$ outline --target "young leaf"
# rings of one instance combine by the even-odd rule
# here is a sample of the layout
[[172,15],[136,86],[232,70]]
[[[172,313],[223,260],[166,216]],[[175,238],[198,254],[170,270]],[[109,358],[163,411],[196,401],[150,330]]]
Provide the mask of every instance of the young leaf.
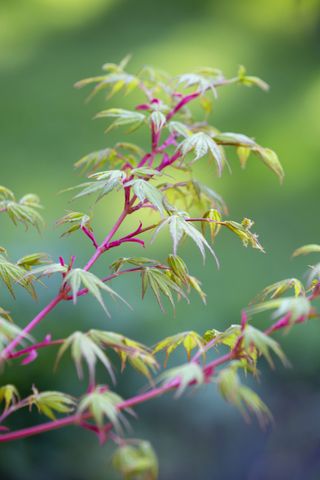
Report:
[[109,312],[104,302],[101,294],[101,290],[108,292],[112,297],[116,297],[118,298],[128,305],[126,301],[112,289],[104,283],[96,276],[90,272],[79,268],[76,268],[69,271],[64,280],[64,283],[70,286],[74,303],[78,302],[77,301],[77,295],[80,290],[81,286],[87,289],[90,294],[92,294],[102,307],[108,316],[110,316]]
[[181,396],[189,385],[194,383],[195,385],[200,386],[204,381],[204,375],[202,369],[196,362],[191,362],[186,364],[167,370],[161,374],[158,378],[158,382],[159,382],[166,386],[171,384],[176,381],[179,381],[176,396]]
[[146,267],[141,271],[142,285],[142,298],[143,298],[149,286],[153,292],[162,311],[164,310],[161,300],[161,294],[167,297],[172,305],[174,306],[173,292],[186,299],[187,297],[183,290],[180,287],[165,271],[156,268]]
[[244,66],[241,65],[239,68],[238,75],[238,81],[244,85],[249,87],[254,86],[256,86],[265,91],[269,90],[269,85],[264,81],[258,77],[254,76],[249,76],[246,74],[246,70]]
[[289,278],[291,279],[286,279],[275,283],[265,288],[258,297],[259,301],[261,300],[265,300],[269,295],[271,299],[277,298],[282,295],[292,288],[294,291],[294,295],[297,297],[301,295],[304,296],[305,292],[304,288],[302,284],[299,280],[294,278]]
[[154,233],[153,240],[163,227],[168,226],[173,243],[173,254],[177,256],[177,249],[179,244],[184,236],[190,237],[195,243],[199,249],[204,260],[205,260],[205,248],[208,249],[215,259],[218,266],[219,266],[218,260],[213,250],[204,237],[196,228],[181,215],[176,214],[170,216],[166,219],[162,221],[155,231]]
[[33,286],[29,278],[26,278],[26,270],[20,266],[12,263],[6,259],[3,255],[0,255],[0,277],[5,284],[12,296],[15,297],[12,284],[16,283],[25,288],[32,297],[35,298],[35,291]]
[[82,361],[84,360],[87,364],[91,380],[94,380],[95,376],[95,369],[97,361],[99,359],[108,372],[113,382],[115,383],[115,378],[111,364],[107,356],[96,342],[87,334],[77,331],[64,340],[64,342],[58,351],[57,360],[58,364],[67,349],[71,348],[71,354],[76,366],[77,371],[79,378],[83,377]]
[[250,325],[247,325],[244,331],[244,345],[245,349],[249,351],[253,348],[261,355],[265,357],[269,364],[269,365],[273,367],[273,361],[271,356],[271,352],[275,354],[281,361],[284,365],[288,365],[288,361],[279,344],[273,339],[267,335],[263,332],[255,328]]
[[260,148],[253,149],[253,152],[259,156],[268,168],[270,168],[278,177],[281,184],[283,181],[284,175],[284,171],[276,153],[272,150],[268,148],[264,148],[260,147]]
[[157,480],[158,476],[158,462],[157,457],[150,443],[146,441],[140,441],[134,440],[134,444],[126,444],[118,447],[114,454],[112,459],[113,467],[122,475],[125,480],[132,480],[136,479],[145,480]]
[[111,270],[114,272],[119,272],[122,267],[122,266],[127,264],[132,265],[137,267],[154,266],[160,263],[156,260],[151,259],[144,257],[121,257],[113,262],[110,266]]
[[180,122],[176,121],[170,121],[168,124],[168,128],[171,134],[176,134],[185,138],[192,135],[192,131],[184,124]]
[[166,123],[166,118],[164,114],[160,111],[158,110],[156,110],[152,112],[150,116],[150,120],[152,127],[156,133],[160,132]]
[[223,224],[225,226],[237,235],[241,239],[244,246],[247,247],[249,244],[253,248],[257,249],[264,253],[265,252],[262,246],[258,240],[258,235],[251,232],[250,230],[254,223],[251,219],[244,218],[241,224],[234,221],[224,221]]
[[44,414],[52,420],[55,420],[55,412],[62,413],[69,413],[73,411],[76,404],[75,400],[69,395],[59,392],[55,391],[51,391],[39,392],[34,388],[34,393],[29,398],[29,404],[30,408],[35,405],[40,413]]
[[272,316],[274,319],[290,314],[290,322],[293,323],[300,317],[307,317],[309,314],[311,309],[311,305],[308,299],[302,295],[298,297],[289,297],[279,298],[271,300],[255,305],[253,305],[247,308],[247,314],[252,315],[266,311],[276,309]]
[[320,245],[318,244],[309,244],[298,248],[298,249],[295,250],[292,256],[295,257],[301,255],[306,255],[312,253],[320,253]]
[[69,225],[69,227],[66,231],[62,233],[61,237],[68,235],[85,227],[90,231],[93,231],[90,223],[91,219],[87,214],[80,212],[75,212],[71,211],[65,215],[56,222],[57,225]]
[[78,409],[78,413],[83,414],[81,413],[89,412],[98,427],[102,429],[106,419],[111,422],[118,433],[122,433],[122,427],[121,422],[124,424],[125,418],[116,406],[124,400],[121,397],[115,393],[109,390],[103,391],[102,387],[97,387],[94,391],[85,395],[80,402]]
[[121,158],[118,154],[117,150],[114,148],[107,148],[92,152],[84,156],[74,164],[76,168],[80,168],[83,172],[85,171],[89,171],[93,172],[97,170],[102,168],[108,161],[113,166],[114,166],[121,162]]
[[23,333],[22,329],[16,326],[8,317],[4,318],[3,312],[1,312],[0,321],[0,354],[7,344],[13,340],[18,337],[22,337],[23,339],[32,340],[32,338],[28,335]]
[[166,364],[169,357],[178,346],[182,345],[187,353],[188,360],[190,360],[191,352],[196,348],[204,352],[204,347],[206,343],[204,339],[197,333],[193,331],[187,331],[166,338],[157,343],[153,351],[154,354],[164,350],[166,355]]
[[17,265],[25,269],[25,270],[29,270],[34,266],[40,265],[48,263],[48,255],[44,253],[37,253],[33,254],[27,255],[21,258],[17,261]]
[[59,263],[52,263],[50,264],[41,266],[27,272],[28,273],[24,272],[24,278],[29,278],[27,277],[35,278],[39,278],[45,276],[49,276],[55,273],[65,273],[68,271],[68,267],[66,265],[62,265]]
[[125,171],[117,170],[111,170],[109,171],[100,172],[89,175],[89,178],[93,178],[95,180],[92,182],[86,182],[66,190],[65,191],[73,190],[74,189],[83,188],[81,192],[74,196],[73,199],[76,199],[93,194],[98,194],[96,202],[102,199],[102,198],[113,190],[119,190],[123,185],[123,181],[126,177]]
[[4,403],[4,410],[6,411],[11,406],[15,405],[15,404],[19,399],[20,398],[19,393],[17,389],[14,385],[8,384],[1,387],[0,388],[0,405],[3,401]]
[[163,203],[163,196],[161,192],[154,186],[149,182],[142,179],[135,179],[126,183],[125,186],[132,186],[134,193],[137,197],[141,203],[148,201],[163,215],[166,213],[166,210]]
[[189,152],[194,152],[195,156],[192,163],[195,162],[206,155],[210,155],[215,161],[217,165],[219,177],[221,175],[224,161],[220,148],[214,140],[210,136],[203,132],[198,132],[186,138],[178,147],[181,151],[184,158]]
[[116,128],[120,126],[124,126],[131,125],[130,132],[134,131],[142,125],[145,119],[145,115],[139,112],[134,111],[130,111],[118,108],[112,108],[99,112],[96,116],[96,118],[113,118],[115,119],[111,124],[106,130],[107,133]]
[[230,403],[237,407],[246,419],[248,419],[247,411],[254,413],[263,426],[271,421],[272,417],[269,409],[255,392],[242,384],[237,372],[237,364],[235,364],[222,370],[219,374],[218,379],[218,383],[219,389],[223,397]]

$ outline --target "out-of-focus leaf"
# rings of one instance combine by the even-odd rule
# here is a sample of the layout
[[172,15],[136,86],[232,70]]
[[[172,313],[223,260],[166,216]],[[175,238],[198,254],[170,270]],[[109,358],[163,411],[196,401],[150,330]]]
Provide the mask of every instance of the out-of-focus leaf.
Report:
[[275,354],[281,361],[284,365],[288,365],[287,359],[280,346],[276,341],[266,334],[250,325],[246,325],[246,327],[244,330],[244,348],[250,352],[253,348],[261,355],[265,357],[269,364],[273,367],[273,361],[271,355],[271,353]]
[[157,457],[150,443],[146,441],[134,440],[134,444],[126,444],[118,447],[113,456],[112,463],[113,461],[113,467],[123,476],[124,480],[134,480],[139,478],[139,480],[157,480],[158,476],[158,462]]
[[21,258],[17,261],[17,265],[25,269],[25,270],[29,270],[34,266],[40,265],[48,263],[48,255],[44,253],[35,253],[33,254],[27,255]]
[[183,137],[187,137],[192,135],[192,131],[184,124],[180,122],[176,121],[170,121],[168,124],[168,128],[171,133],[174,133],[178,135]]
[[81,189],[83,190],[72,198],[76,199],[93,194],[98,194],[97,202],[103,198],[107,194],[114,190],[119,190],[123,185],[123,181],[126,177],[125,171],[117,170],[109,170],[111,171],[98,172],[90,175],[89,178],[93,178],[95,180],[91,182],[86,182],[81,184],[74,187],[69,188],[63,191],[68,191],[76,189]]
[[320,253],[320,245],[318,244],[309,244],[298,248],[298,249],[295,250],[292,256],[295,257],[301,255],[306,255],[312,253]]
[[34,405],[37,407],[38,411],[48,417],[52,420],[55,420],[55,412],[60,413],[69,413],[73,411],[75,407],[76,403],[74,399],[69,395],[56,391],[52,391],[38,392],[34,387],[33,389],[34,393],[28,398],[30,407]]
[[269,85],[264,81],[258,77],[254,76],[247,75],[245,67],[241,65],[238,72],[238,81],[244,85],[249,87],[254,86],[256,86],[265,91],[269,90]]
[[118,409],[117,405],[123,401],[121,397],[115,393],[109,390],[105,390],[98,386],[94,391],[83,396],[78,408],[78,413],[83,414],[81,413],[89,412],[92,416],[97,426],[102,429],[106,420],[111,422],[118,433],[122,433],[122,425],[125,421],[125,417]]
[[118,108],[112,108],[99,112],[96,116],[96,118],[113,118],[115,119],[106,130],[106,132],[109,132],[115,128],[123,126],[131,125],[130,132],[134,131],[142,125],[145,119],[145,115],[139,112],[126,110]]
[[10,384],[8,384],[1,387],[0,388],[0,405],[3,401],[4,403],[4,410],[7,410],[10,406],[15,405],[15,404],[19,399],[20,398],[19,393],[17,389],[14,385]]
[[75,212],[71,211],[65,215],[56,222],[57,225],[69,225],[68,229],[64,232],[63,232],[61,236],[65,236],[70,234],[84,227],[86,227],[89,231],[93,231],[90,223],[91,219],[88,215],[82,212]]
[[127,264],[132,265],[136,267],[142,267],[150,265],[150,266],[154,266],[160,263],[156,260],[151,259],[144,257],[121,257],[113,262],[110,266],[110,267],[114,272],[118,272],[122,267],[122,266]]
[[298,279],[294,278],[289,278],[291,279],[286,279],[275,283],[263,289],[263,291],[258,295],[257,300],[262,301],[269,297],[272,299],[279,297],[291,289],[293,289],[295,297],[297,297],[301,295],[304,296],[305,292],[303,285]]
[[189,363],[167,370],[162,373],[158,378],[158,382],[166,386],[170,385],[173,382],[179,380],[179,385],[177,389],[177,396],[181,396],[189,385],[194,383],[197,387],[204,383],[204,374],[202,368],[197,363],[193,362],[189,362]]
[[42,208],[39,197],[34,194],[25,194],[18,202],[15,198],[13,192],[5,187],[0,186],[0,212],[6,212],[14,224],[21,223],[27,227],[31,225],[39,229],[44,223],[41,216],[37,210]]
[[261,303],[254,305],[249,306],[247,309],[247,314],[252,315],[266,311],[271,310],[275,310],[272,316],[274,319],[290,314],[290,322],[293,323],[300,317],[304,317],[309,315],[311,309],[311,305],[308,299],[302,295],[298,297],[286,297],[274,299]]
[[32,337],[28,335],[23,333],[22,329],[17,326],[13,323],[8,315],[6,315],[6,312],[0,309],[0,353],[4,349],[6,345],[17,337],[22,337],[22,343],[24,339],[32,341]]

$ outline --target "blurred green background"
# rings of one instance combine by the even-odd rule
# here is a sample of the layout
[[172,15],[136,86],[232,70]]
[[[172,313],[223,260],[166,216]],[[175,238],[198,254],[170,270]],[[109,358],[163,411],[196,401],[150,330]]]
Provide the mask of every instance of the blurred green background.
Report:
[[[175,317],[169,307],[163,316],[150,296],[141,304],[139,281],[134,278],[117,280],[112,284],[134,307],[133,314],[120,305],[111,305],[112,319],[108,320],[97,306],[88,299],[75,306],[63,305],[35,332],[39,339],[50,330],[55,336],[66,336],[75,329],[86,330],[93,326],[122,332],[150,345],[164,336],[192,328],[200,332],[210,328],[223,329],[239,320],[239,311],[266,285],[284,278],[303,275],[312,259],[290,260],[291,252],[302,244],[319,242],[320,66],[319,61],[320,5],[318,0],[65,0],[0,0],[1,134],[1,182],[21,195],[28,191],[38,192],[44,205],[47,228],[40,236],[1,219],[1,245],[8,247],[11,259],[36,251],[47,251],[54,258],[76,254],[79,266],[91,253],[91,246],[77,234],[69,239],[61,239],[53,223],[69,208],[67,195],[57,195],[58,191],[81,181],[71,165],[85,153],[111,144],[121,132],[106,138],[103,133],[104,123],[91,121],[93,114],[106,105],[102,95],[89,104],[84,103],[87,92],[73,90],[72,84],[79,79],[98,73],[102,63],[118,61],[129,52],[133,54],[132,71],[144,64],[153,64],[176,75],[203,65],[219,67],[229,76],[234,75],[240,63],[272,85],[269,93],[237,86],[221,89],[211,119],[220,130],[239,132],[255,137],[258,142],[277,151],[286,171],[285,184],[280,187],[275,177],[262,165],[251,161],[243,172],[230,151],[233,174],[217,179],[204,161],[199,169],[199,176],[224,196],[229,206],[231,219],[253,218],[267,254],[245,248],[231,234],[223,233],[215,245],[222,266],[219,272],[210,258],[204,268],[199,255],[186,243],[181,252],[190,262],[190,270],[201,279],[209,298],[205,307],[195,295],[190,306],[180,302]],[[198,479],[205,480],[315,480],[320,478],[320,435],[319,326],[311,323],[296,328],[281,339],[293,367],[285,371],[279,364],[276,371],[263,371],[261,384],[254,385],[274,413],[275,425],[263,432],[254,421],[247,425],[239,414],[223,402],[212,385],[174,401],[167,396],[136,409],[140,419],[132,421],[135,436],[151,440],[161,460],[160,478],[164,480]],[[100,448],[93,434],[72,428],[0,447],[0,477],[6,480],[116,480],[110,464],[112,449],[109,445]],[[52,373],[53,352],[43,352],[32,365],[2,372],[2,381],[15,381],[22,393],[28,394],[32,382],[40,389],[49,388],[78,393],[84,385],[77,380],[71,362],[65,361],[57,373]],[[56,285],[53,279],[47,289],[41,288],[39,305],[35,305],[20,291],[17,304],[1,293],[1,306],[9,309],[18,323],[23,326],[54,293]],[[95,223],[99,238],[116,216],[117,195],[107,200],[97,211]],[[145,383],[129,370],[119,385],[122,396],[127,396]],[[148,255],[165,259],[169,249],[169,239],[163,234],[149,249]],[[115,97],[111,105],[132,106],[137,99],[134,94],[124,100]],[[97,272],[105,273],[116,254],[112,253],[100,262]],[[117,256],[141,253],[134,245],[130,250],[118,249]],[[145,140],[142,132],[132,136],[144,145]],[[18,415],[14,425],[31,421]]]

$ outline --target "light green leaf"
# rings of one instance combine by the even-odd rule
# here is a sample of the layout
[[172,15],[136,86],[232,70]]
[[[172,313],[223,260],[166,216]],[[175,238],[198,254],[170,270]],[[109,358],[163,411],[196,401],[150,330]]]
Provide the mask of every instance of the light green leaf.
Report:
[[26,270],[20,266],[12,263],[8,260],[2,255],[0,255],[0,277],[6,286],[13,297],[15,297],[13,287],[13,283],[16,283],[27,290],[30,295],[34,298],[36,297],[35,291],[30,279],[26,277]]
[[219,177],[221,175],[223,167],[224,162],[222,154],[220,148],[214,140],[210,136],[203,132],[198,132],[186,138],[178,147],[179,151],[180,149],[184,158],[188,153],[192,152],[196,153],[192,163],[209,154],[215,161],[217,165]]
[[96,116],[96,118],[113,118],[115,119],[107,129],[106,132],[110,131],[117,127],[131,125],[131,132],[135,130],[140,127],[143,123],[145,119],[145,115],[139,112],[126,110],[118,108],[112,108],[99,112]]
[[154,354],[164,350],[166,354],[166,362],[173,351],[175,351],[178,346],[182,345],[187,353],[188,360],[190,360],[191,351],[197,348],[204,353],[204,347],[206,343],[204,339],[197,332],[193,331],[186,331],[166,338],[157,343],[153,351]]
[[192,362],[164,371],[158,378],[158,382],[165,386],[169,385],[175,381],[179,381],[179,387],[178,385],[176,396],[181,396],[189,385],[194,382],[197,387],[204,383],[204,374],[201,367],[196,362]]
[[156,268],[149,267],[145,267],[142,271],[141,275],[142,281],[142,298],[143,298],[149,286],[153,292],[162,311],[164,310],[161,299],[161,295],[163,295],[169,299],[170,303],[174,306],[173,292],[187,300],[187,297],[185,293],[175,281],[168,274],[165,270],[161,270]]
[[64,280],[64,283],[66,283],[70,286],[74,303],[78,302],[77,301],[77,295],[80,290],[82,286],[87,289],[89,293],[93,295],[102,307],[109,317],[110,316],[109,312],[104,302],[102,297],[101,290],[109,293],[112,297],[116,297],[123,301],[127,305],[128,305],[126,301],[118,294],[112,289],[104,283],[96,276],[90,272],[79,268],[76,268],[69,271]]
[[251,232],[250,230],[254,223],[251,219],[244,218],[241,224],[237,222],[233,221],[225,221],[221,223],[233,232],[241,239],[244,246],[247,247],[248,245],[265,253],[265,252],[261,244],[259,243],[257,234]]
[[164,114],[160,111],[158,110],[156,110],[152,112],[150,116],[150,122],[156,133],[160,132],[163,128],[166,123],[166,118]]
[[0,405],[3,401],[5,403],[4,408],[5,412],[10,406],[16,405],[15,404],[20,398],[19,393],[17,389],[14,385],[10,384],[8,384],[1,387],[0,388]]
[[320,253],[320,245],[318,244],[309,244],[298,248],[298,249],[295,250],[292,256],[295,257],[301,255],[306,255],[312,253]]
[[142,179],[135,179],[126,183],[125,186],[132,186],[135,195],[136,195],[140,202],[148,201],[159,210],[159,211],[163,216],[166,212],[163,202],[163,196],[161,192],[154,186],[149,182]]
[[265,300],[269,295],[271,299],[276,298],[282,295],[288,291],[288,290],[293,289],[294,291],[294,295],[297,297],[301,295],[304,296],[305,292],[304,288],[302,284],[298,279],[294,278],[290,278],[275,283],[265,288],[258,297],[259,301]]
[[280,346],[276,341],[266,334],[250,325],[246,325],[244,332],[244,345],[245,349],[249,351],[253,348],[261,355],[265,357],[269,364],[273,367],[273,361],[271,356],[271,352],[275,354],[281,361],[284,365],[288,365],[287,359]]
[[90,217],[86,214],[82,212],[75,212],[71,211],[65,215],[56,222],[57,225],[70,225],[68,229],[64,232],[63,232],[61,236],[65,236],[70,234],[81,229],[81,228],[85,227],[92,232],[91,221]]
[[272,150],[268,148],[264,148],[260,147],[259,148],[253,149],[253,152],[259,156],[268,168],[270,168],[278,177],[281,184],[283,181],[284,175],[284,171],[276,153]]
[[300,317],[308,316],[310,312],[311,308],[311,304],[307,298],[303,296],[297,297],[289,297],[279,298],[271,300],[255,305],[249,306],[246,311],[248,315],[252,315],[266,311],[271,310],[275,310],[272,317],[274,319],[290,314],[290,322],[293,323]]
[[55,412],[62,413],[69,413],[73,411],[76,404],[75,400],[69,395],[56,391],[52,391],[38,392],[34,387],[33,389],[34,393],[28,398],[30,407],[35,405],[40,413],[44,414],[52,420],[55,420]]
[[139,478],[139,480],[157,480],[158,476],[158,462],[157,457],[150,443],[146,441],[134,440],[134,444],[126,444],[119,447],[115,452],[112,460],[114,468],[123,476],[124,480],[134,480]]

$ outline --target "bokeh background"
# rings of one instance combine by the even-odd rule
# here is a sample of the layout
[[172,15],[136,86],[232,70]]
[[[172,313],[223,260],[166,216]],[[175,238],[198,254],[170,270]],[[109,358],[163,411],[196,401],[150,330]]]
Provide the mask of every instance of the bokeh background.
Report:
[[[245,248],[230,234],[222,234],[215,246],[223,267],[218,272],[211,258],[203,267],[200,256],[186,243],[181,253],[190,260],[190,270],[203,280],[203,286],[209,297],[207,307],[194,295],[190,306],[179,302],[175,317],[169,309],[163,316],[150,295],[141,303],[139,282],[132,278],[118,280],[112,285],[134,305],[133,314],[120,305],[112,305],[112,319],[108,320],[94,303],[87,299],[76,306],[62,305],[35,333],[40,340],[48,330],[58,336],[66,336],[75,329],[86,330],[93,326],[125,333],[150,345],[165,336],[191,328],[201,332],[209,328],[223,329],[239,320],[239,311],[265,286],[279,279],[303,275],[312,259],[290,260],[291,252],[300,245],[319,241],[319,214],[320,4],[318,0],[113,0],[0,0],[0,92],[1,182],[21,195],[30,190],[40,194],[48,227],[40,236],[1,219],[1,245],[8,247],[12,260],[33,251],[47,251],[54,258],[76,254],[79,264],[91,254],[91,247],[79,234],[63,240],[53,223],[69,208],[67,195],[57,195],[58,191],[81,181],[73,169],[73,163],[84,154],[112,143],[117,136],[104,137],[104,123],[91,121],[94,113],[105,106],[104,97],[97,97],[91,104],[85,104],[86,92],[73,90],[74,81],[99,73],[100,65],[108,61],[118,61],[129,52],[134,56],[131,64],[133,71],[145,64],[153,64],[176,75],[203,65],[217,66],[231,77],[243,63],[250,73],[259,75],[272,85],[268,94],[239,86],[222,89],[214,106],[212,121],[221,130],[245,133],[277,151],[286,171],[285,184],[280,187],[275,176],[253,160],[243,172],[230,152],[233,175],[225,174],[221,180],[210,174],[205,161],[199,169],[199,177],[207,180],[227,201],[233,219],[253,218],[267,254]],[[275,425],[264,431],[254,422],[247,425],[237,411],[222,402],[213,385],[174,401],[169,396],[138,407],[139,421],[133,420],[134,435],[151,440],[161,461],[160,478],[164,480],[315,480],[320,478],[320,386],[319,325],[315,322],[297,328],[280,338],[293,368],[263,369],[261,383],[254,386],[274,412]],[[117,478],[110,465],[112,449],[109,445],[100,448],[93,434],[73,428],[0,447],[0,477],[6,480],[112,480]],[[78,393],[84,385],[77,380],[71,362],[65,361],[56,374],[52,372],[54,352],[42,352],[38,360],[29,366],[2,372],[1,382],[15,381],[22,393],[28,394],[32,382],[40,389],[56,389]],[[1,306],[8,308],[20,325],[24,325],[53,294],[56,285],[53,279],[41,292],[38,306],[20,291],[16,304],[1,291]],[[96,210],[95,222],[98,238],[110,226],[118,206],[115,194]],[[128,371],[119,386],[122,395],[127,396],[145,384],[136,374]],[[164,235],[150,248],[149,255],[165,258],[169,248],[169,239]],[[134,105],[136,98],[134,94],[124,100],[115,98],[110,105]],[[116,254],[112,252],[95,271],[104,273]],[[135,255],[138,246],[129,251],[122,249],[116,255]],[[29,417],[18,416],[15,425],[30,422]],[[135,140],[144,144],[143,132],[135,134]],[[176,354],[176,362],[185,358]]]

